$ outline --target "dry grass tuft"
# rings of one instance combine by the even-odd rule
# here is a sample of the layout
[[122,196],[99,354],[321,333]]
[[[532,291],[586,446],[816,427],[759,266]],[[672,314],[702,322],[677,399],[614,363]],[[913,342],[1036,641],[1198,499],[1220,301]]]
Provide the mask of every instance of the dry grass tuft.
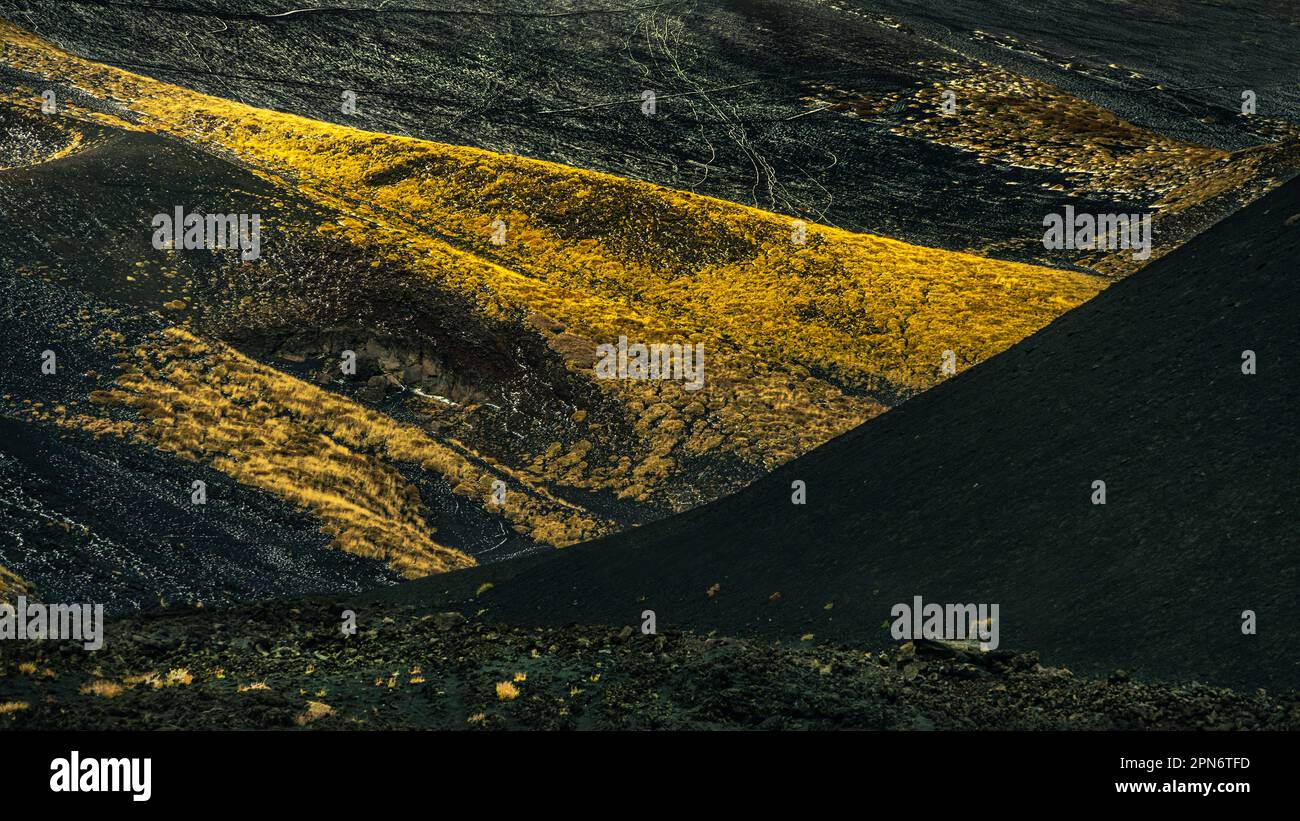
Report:
[[323,702],[319,701],[309,700],[305,711],[295,717],[295,724],[301,727],[306,726],[322,718],[336,714],[335,708]]
[[121,695],[125,689],[121,684],[112,681],[104,680],[97,680],[81,685],[80,692],[84,695],[93,695],[105,698],[115,698]]
[[500,701],[510,701],[516,699],[520,694],[519,689],[512,683],[508,681],[497,682],[495,689],[496,695]]

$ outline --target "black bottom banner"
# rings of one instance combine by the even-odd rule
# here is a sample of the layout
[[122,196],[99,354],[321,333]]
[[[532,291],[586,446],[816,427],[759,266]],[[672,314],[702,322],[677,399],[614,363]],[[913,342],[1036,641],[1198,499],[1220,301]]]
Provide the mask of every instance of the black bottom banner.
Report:
[[1162,799],[1195,799],[1223,809],[1258,796],[1278,800],[1290,794],[1294,779],[1294,735],[1281,733],[645,733],[544,734],[530,733],[340,733],[270,732],[144,733],[9,732],[4,735],[3,802],[10,808],[114,807],[129,814],[154,810],[272,807],[288,796],[294,811],[424,799],[450,792],[489,801],[497,813],[504,805],[535,806],[578,790],[612,808],[629,801],[641,810],[662,800],[667,808],[685,799],[681,791],[665,787],[685,777],[699,788],[711,782],[720,792],[707,791],[690,803],[743,804],[789,790],[792,797],[804,791],[889,794],[918,787],[925,806],[1011,799],[1067,806],[1101,804],[1158,806]]

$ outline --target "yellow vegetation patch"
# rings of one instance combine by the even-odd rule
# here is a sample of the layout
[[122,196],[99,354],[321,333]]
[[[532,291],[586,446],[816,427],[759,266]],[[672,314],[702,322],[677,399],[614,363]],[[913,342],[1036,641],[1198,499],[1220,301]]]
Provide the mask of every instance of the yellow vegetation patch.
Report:
[[[1049,84],[987,64],[977,66],[953,62],[920,63],[943,74],[944,80],[910,94],[897,93],[874,100],[860,100],[861,105],[876,109],[905,100],[913,117],[902,121],[893,131],[901,135],[922,137],[1011,165],[1068,172],[1077,187],[1071,193],[1109,192],[1158,197],[1212,162],[1228,157],[1228,152],[1166,137],[1133,124],[1108,111]],[[952,91],[960,110],[958,115],[942,115],[943,91]],[[854,96],[834,93],[822,95],[842,108],[858,109]]]
[[[1171,138],[1127,122],[1113,113],[1051,85],[986,63],[920,62],[920,67],[937,71],[944,80],[911,92],[894,92],[882,95],[861,94],[829,86],[819,88],[810,101],[874,120],[903,104],[907,112],[891,130],[894,134],[926,140],[978,154],[980,161],[1061,172],[1068,182],[1054,187],[1071,196],[1114,196],[1150,202],[1157,220],[1187,210],[1226,192],[1235,191],[1242,205],[1277,184],[1263,172],[1270,155],[1281,151],[1296,154],[1300,128],[1281,120],[1261,121],[1260,127],[1274,134],[1278,142],[1230,152]],[[1124,275],[1143,264],[1124,253],[1081,258],[1077,263],[1108,274]],[[943,92],[952,92],[960,113],[949,115],[943,113]],[[1156,245],[1153,259],[1172,249]]]
[[583,510],[555,497],[504,468],[489,469],[470,462],[465,454],[430,438],[424,432],[259,363],[220,343],[206,343],[180,328],[166,330],[154,345],[134,349],[114,389],[91,394],[97,404],[134,408],[141,420],[134,430],[136,438],[186,459],[206,462],[243,483],[265,489],[313,512],[338,548],[357,555],[382,560],[409,578],[474,565],[469,556],[433,541],[418,491],[404,479],[393,463],[410,463],[443,476],[457,494],[486,499],[494,479],[508,482],[510,503],[498,509],[519,531],[543,542],[562,546],[598,533],[599,527]]
[[187,669],[182,668],[170,670],[165,680],[165,686],[187,686],[193,683],[193,677]]
[[121,684],[106,680],[97,680],[81,685],[80,692],[84,695],[93,695],[105,698],[115,698],[123,693],[125,688]]
[[498,700],[506,701],[513,700],[519,696],[520,691],[513,683],[506,681],[496,683],[495,689]]
[[187,686],[193,683],[193,678],[188,669],[182,668],[170,669],[165,675],[154,671],[127,676],[122,679],[122,685],[128,688],[132,688],[143,685],[156,690],[179,686]]
[[11,714],[29,709],[29,702],[12,701],[0,703],[0,715],[4,715]]
[[[938,380],[943,350],[954,349],[963,362],[979,361],[999,351],[1099,290],[1099,282],[1085,275],[979,258],[816,225],[805,227],[802,244],[794,242],[795,228],[790,219],[731,203],[553,164],[459,148],[426,146],[407,150],[401,180],[367,189],[376,204],[416,218],[502,268],[485,271],[491,290],[564,323],[572,334],[609,342],[622,333],[635,341],[702,341],[716,377],[725,380],[733,368],[745,372],[744,354],[754,354],[769,365],[825,371],[836,383],[870,391],[920,391]],[[492,245],[487,227],[494,218],[504,219],[513,233],[503,246]],[[353,183],[366,189],[366,176]]]
[[295,723],[299,726],[306,726],[318,720],[327,716],[334,715],[336,711],[332,706],[320,701],[308,700],[306,708],[304,712],[295,717]]
[[31,586],[24,580],[3,566],[0,566],[0,602],[12,601],[21,595],[30,595],[32,591]]

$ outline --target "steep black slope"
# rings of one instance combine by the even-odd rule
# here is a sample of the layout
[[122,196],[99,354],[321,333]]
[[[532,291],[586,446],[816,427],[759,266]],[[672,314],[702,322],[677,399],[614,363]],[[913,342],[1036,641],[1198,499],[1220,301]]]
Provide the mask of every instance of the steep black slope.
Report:
[[[1146,676],[1242,685],[1295,686],[1300,680],[1291,634],[1297,619],[1297,448],[1295,443],[1300,296],[1294,273],[1300,244],[1300,181],[1293,181],[1011,349],[784,467],[738,494],[667,521],[549,556],[429,579],[379,594],[446,605],[462,603],[486,580],[496,585],[477,598],[494,618],[521,622],[637,624],[646,608],[669,626],[885,644],[891,606],[921,594],[927,601],[999,603],[1002,646],[1038,649],[1048,661],[1094,672],[1122,666]],[[791,505],[791,482],[807,482],[808,504]],[[1107,504],[1091,504],[1093,480],[1107,482]],[[1256,611],[1258,635],[1242,635],[1244,610]],[[1242,374],[1242,351],[1257,353],[1258,373]]]

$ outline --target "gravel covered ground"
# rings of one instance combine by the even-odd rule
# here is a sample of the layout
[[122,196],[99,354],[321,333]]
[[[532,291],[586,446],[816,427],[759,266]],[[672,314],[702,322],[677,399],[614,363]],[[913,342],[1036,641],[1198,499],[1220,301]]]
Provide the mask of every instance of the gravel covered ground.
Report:
[[104,649],[94,654],[72,644],[6,642],[0,650],[0,727],[35,729],[229,729],[234,728],[397,729],[1300,729],[1300,694],[1248,694],[1193,684],[1176,686],[1136,682],[1121,670],[1096,680],[1040,665],[1036,653],[971,653],[931,644],[904,644],[880,654],[808,642],[777,644],[677,633],[644,635],[630,627],[516,628],[448,612],[429,613],[403,606],[362,612],[356,635],[344,637],[339,627],[342,605],[320,602],[265,604],[237,611],[193,610],[112,622]]

